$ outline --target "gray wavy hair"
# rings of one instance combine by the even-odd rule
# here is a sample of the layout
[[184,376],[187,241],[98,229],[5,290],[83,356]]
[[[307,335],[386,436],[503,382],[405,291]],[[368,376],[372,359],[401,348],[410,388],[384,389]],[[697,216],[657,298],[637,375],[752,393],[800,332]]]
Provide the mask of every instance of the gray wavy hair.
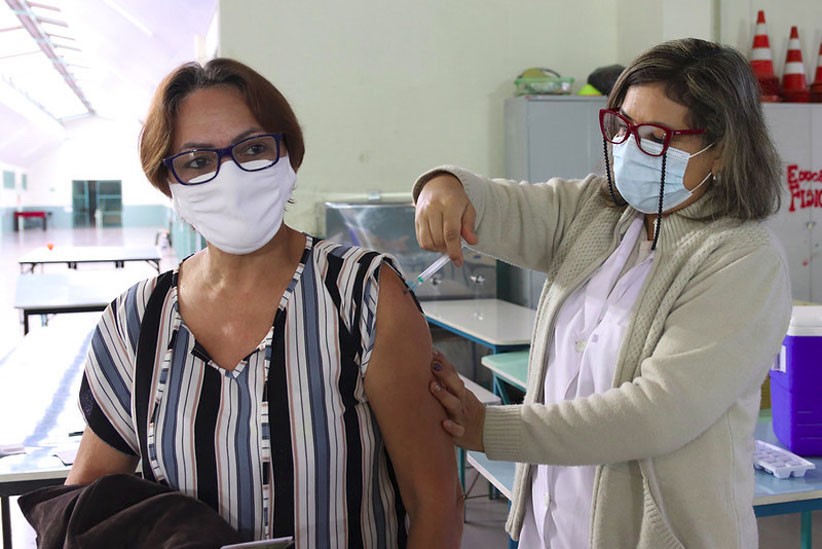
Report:
[[[776,212],[780,207],[783,187],[779,157],[767,131],[759,99],[759,85],[745,57],[734,48],[698,39],[690,38],[662,43],[641,54],[619,76],[608,99],[608,109],[619,109],[630,86],[654,83],[664,83],[667,97],[688,108],[690,127],[705,129],[704,139],[706,144],[713,143],[720,156],[720,172],[707,192],[713,206],[713,217],[725,215],[741,219],[763,219]],[[606,185],[602,193],[611,202]]]

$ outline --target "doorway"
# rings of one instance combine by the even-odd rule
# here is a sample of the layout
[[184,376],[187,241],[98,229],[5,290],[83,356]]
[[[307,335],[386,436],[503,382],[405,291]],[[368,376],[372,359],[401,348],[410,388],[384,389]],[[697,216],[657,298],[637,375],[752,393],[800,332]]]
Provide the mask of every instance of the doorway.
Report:
[[73,228],[85,227],[122,227],[122,205],[121,180],[72,180]]

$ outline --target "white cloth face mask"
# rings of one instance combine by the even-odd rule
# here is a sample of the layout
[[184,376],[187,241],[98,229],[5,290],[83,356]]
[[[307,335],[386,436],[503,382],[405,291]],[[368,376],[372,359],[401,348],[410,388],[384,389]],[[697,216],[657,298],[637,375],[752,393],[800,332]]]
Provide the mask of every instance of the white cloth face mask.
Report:
[[263,170],[250,172],[242,170],[233,160],[227,160],[220,166],[218,175],[212,180],[202,184],[186,185],[171,181],[169,185],[175,210],[187,222],[193,226],[208,242],[224,252],[237,255],[247,254],[258,250],[270,241],[281,227],[286,206],[296,183],[296,175],[287,156],[283,156],[272,166]]
[[[656,214],[659,210],[660,188],[662,172],[662,156],[651,156],[640,150],[632,136],[622,143],[613,145],[613,170],[616,186],[623,199],[637,211],[647,214]],[[666,152],[665,180],[663,192],[663,211],[669,210],[682,204],[692,197],[692,193],[708,180],[710,173],[691,191],[684,186],[683,180],[689,159],[702,153],[713,145],[713,143],[693,154],[669,146]],[[647,140],[643,140],[643,149],[661,151],[663,145]]]

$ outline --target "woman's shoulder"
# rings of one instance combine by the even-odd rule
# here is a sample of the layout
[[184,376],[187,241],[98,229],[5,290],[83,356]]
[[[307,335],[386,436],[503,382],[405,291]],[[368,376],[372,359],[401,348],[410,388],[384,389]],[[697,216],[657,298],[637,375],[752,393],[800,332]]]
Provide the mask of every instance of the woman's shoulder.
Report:
[[784,245],[765,221],[751,220],[732,223],[725,229],[722,242],[717,248],[732,249],[748,254],[755,254],[761,257],[763,261],[769,261],[780,264],[785,271],[789,271],[787,256]]
[[[396,273],[402,281],[404,278],[397,259],[391,254],[359,246],[319,239],[314,243],[313,266],[317,273],[321,273],[325,288],[340,298],[339,306],[346,310],[352,305],[375,299],[379,293],[381,268],[383,264]],[[359,311],[360,306],[354,306],[349,312]]]
[[322,239],[316,239],[314,245],[314,263],[322,266],[335,265],[341,273],[366,273],[373,270],[386,263],[399,272],[399,264],[397,260],[392,254],[359,246]]
[[120,297],[131,296],[135,304],[140,304],[144,306],[155,292],[155,290],[167,292],[172,286],[176,285],[177,276],[179,271],[177,265],[175,267],[151,277],[146,278],[135,283],[126,290]]
[[334,240],[312,237],[314,240],[314,249],[316,254],[326,256],[331,255],[337,257],[347,257],[359,259],[365,256],[376,255],[382,254],[382,252],[357,245],[335,241]]
[[[697,272],[718,272],[723,270],[729,273],[741,273],[735,266],[755,265],[758,272],[773,272],[776,277],[788,280],[790,271],[784,246],[766,222],[754,220],[741,220],[728,217],[724,217],[711,221],[702,221],[694,222],[696,227],[681,239],[674,248],[674,255],[680,259],[674,262],[682,265],[691,264]],[[694,272],[683,267],[682,273]],[[748,276],[742,272],[741,276]]]
[[106,372],[109,377],[115,375],[122,379],[131,379],[129,371],[135,364],[138,344],[147,307],[151,297],[165,280],[169,280],[174,270],[141,280],[131,285],[112,301],[103,312],[98,322],[89,351],[88,370]]
[[755,250],[779,252],[782,246],[775,234],[764,221],[756,220],[741,220],[730,217],[724,217],[711,221],[702,221],[693,236],[705,245],[717,250],[750,252]]
[[178,271],[177,267],[154,276],[149,277],[134,283],[113,300],[109,306],[111,315],[117,318],[128,327],[129,331],[139,329],[150,299],[157,292],[161,292],[166,295],[175,283]]

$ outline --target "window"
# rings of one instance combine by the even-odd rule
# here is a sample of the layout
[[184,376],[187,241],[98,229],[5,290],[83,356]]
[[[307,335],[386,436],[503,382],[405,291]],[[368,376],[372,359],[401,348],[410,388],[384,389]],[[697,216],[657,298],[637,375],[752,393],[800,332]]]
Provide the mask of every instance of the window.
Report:
[[14,172],[3,170],[3,188],[8,189],[15,190],[15,176]]

